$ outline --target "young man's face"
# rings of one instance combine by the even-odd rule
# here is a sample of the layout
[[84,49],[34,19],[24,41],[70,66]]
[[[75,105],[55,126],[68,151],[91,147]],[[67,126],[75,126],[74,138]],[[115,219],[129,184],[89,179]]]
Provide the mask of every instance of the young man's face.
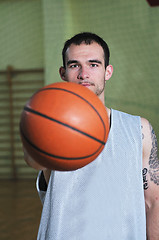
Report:
[[65,70],[62,66],[60,69],[60,74],[62,79],[69,82],[74,82],[82,85],[90,89],[91,90],[102,100],[104,93],[105,81],[108,80],[107,74],[107,70],[105,68],[104,52],[102,47],[98,44],[95,42],[91,43],[93,44],[87,45],[84,43],[80,44],[82,45],[77,45],[73,44],[67,49],[66,54],[66,68]]

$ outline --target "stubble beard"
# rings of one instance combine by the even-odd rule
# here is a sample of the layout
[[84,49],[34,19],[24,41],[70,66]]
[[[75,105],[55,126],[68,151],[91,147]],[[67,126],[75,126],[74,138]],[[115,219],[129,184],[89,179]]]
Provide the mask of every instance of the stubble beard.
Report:
[[97,87],[95,91],[95,93],[98,97],[104,92],[105,88],[105,82],[104,80],[103,86],[97,86]]

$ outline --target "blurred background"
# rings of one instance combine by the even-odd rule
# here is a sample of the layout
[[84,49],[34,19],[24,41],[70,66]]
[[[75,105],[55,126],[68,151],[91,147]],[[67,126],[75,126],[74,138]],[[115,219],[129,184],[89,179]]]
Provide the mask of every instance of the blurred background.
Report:
[[[36,239],[36,235],[40,218],[41,204],[38,198],[35,188],[35,180],[38,173],[26,165],[23,159],[22,147],[19,134],[19,125],[20,115],[24,105],[28,99],[36,90],[49,83],[61,81],[59,75],[58,70],[62,63],[61,53],[64,42],[75,34],[84,31],[90,31],[99,35],[108,43],[110,50],[110,63],[114,68],[114,72],[112,78],[107,82],[106,91],[106,103],[108,107],[147,118],[151,123],[159,140],[159,62],[158,58],[159,54],[159,6],[153,6],[150,4],[159,5],[159,0],[149,0],[151,4],[146,0],[136,0],[132,1],[118,0],[86,0],[82,0],[78,1],[74,0],[0,0],[0,184],[2,197],[0,199],[0,239],[20,239],[23,235],[23,240],[28,239]],[[6,222],[7,216],[10,220]]]

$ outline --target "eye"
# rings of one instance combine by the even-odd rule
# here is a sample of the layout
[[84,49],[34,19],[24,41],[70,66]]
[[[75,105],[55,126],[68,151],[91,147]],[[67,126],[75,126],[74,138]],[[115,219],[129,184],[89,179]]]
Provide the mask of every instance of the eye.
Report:
[[91,67],[94,67],[92,68],[98,67],[98,64],[94,63],[93,64],[92,62]]
[[68,67],[70,68],[76,68],[80,66],[77,64],[73,64]]

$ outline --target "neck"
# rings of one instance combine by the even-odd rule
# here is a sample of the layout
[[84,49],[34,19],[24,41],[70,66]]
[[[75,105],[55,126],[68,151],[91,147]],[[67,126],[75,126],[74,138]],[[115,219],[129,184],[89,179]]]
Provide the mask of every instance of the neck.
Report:
[[104,92],[103,92],[98,96],[100,100],[101,100],[104,105],[105,105],[105,99]]
[[[102,102],[104,105],[105,105],[105,100],[104,91],[99,97],[99,98]],[[110,120],[111,110],[105,106],[107,108],[106,109],[109,121],[110,124]]]

